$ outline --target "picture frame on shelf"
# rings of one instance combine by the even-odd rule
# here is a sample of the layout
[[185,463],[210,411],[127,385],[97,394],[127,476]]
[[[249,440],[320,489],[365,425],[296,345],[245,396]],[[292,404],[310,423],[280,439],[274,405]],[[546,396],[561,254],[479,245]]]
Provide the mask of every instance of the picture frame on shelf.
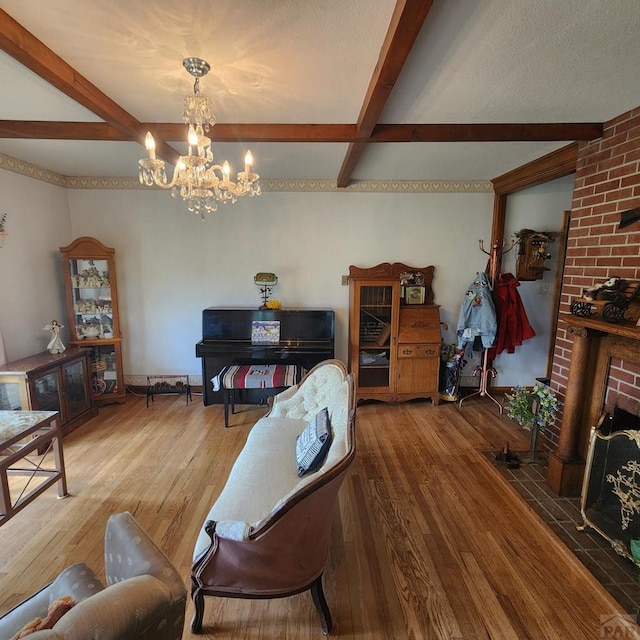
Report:
[[424,304],[425,298],[425,286],[405,286],[405,304]]

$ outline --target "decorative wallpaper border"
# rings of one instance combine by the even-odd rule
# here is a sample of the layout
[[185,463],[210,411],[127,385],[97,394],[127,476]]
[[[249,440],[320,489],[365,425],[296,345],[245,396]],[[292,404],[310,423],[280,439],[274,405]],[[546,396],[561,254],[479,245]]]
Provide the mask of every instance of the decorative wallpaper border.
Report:
[[[464,181],[446,180],[388,180],[384,179],[354,180],[345,188],[338,188],[335,180],[311,179],[267,179],[259,181],[263,192],[345,192],[368,193],[494,193],[491,181],[477,180]],[[0,153],[0,168],[58,186],[70,189],[146,190],[151,188],[140,184],[136,177],[96,177],[66,176],[46,170],[24,161]]]
[[68,176],[66,179],[66,187],[70,189],[106,189],[129,190],[140,190],[151,189],[139,183],[138,178],[128,177],[92,177]]
[[10,156],[0,153],[0,168],[58,186],[66,187],[67,178],[60,174],[41,168],[37,166]]
[[442,180],[392,180],[382,179],[352,180],[346,188],[338,188],[336,182],[332,180],[310,179],[269,179],[260,181],[262,190],[266,192],[349,192],[394,193],[493,193],[493,187],[491,182],[478,180],[466,181]]

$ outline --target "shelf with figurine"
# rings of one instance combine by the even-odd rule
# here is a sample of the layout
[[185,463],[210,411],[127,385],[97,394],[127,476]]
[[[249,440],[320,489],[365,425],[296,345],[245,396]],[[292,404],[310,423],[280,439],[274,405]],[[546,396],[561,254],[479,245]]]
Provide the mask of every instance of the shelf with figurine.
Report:
[[96,304],[94,300],[90,301],[83,300],[74,303],[74,311],[76,315],[88,315],[103,314],[111,316],[114,314],[110,303],[106,304]]
[[628,298],[625,293],[629,288],[629,282],[619,277],[613,276],[601,284],[591,288],[583,290],[582,295],[571,302],[570,309],[571,314],[580,317],[587,317],[596,316],[607,322],[620,323],[631,320],[637,322],[638,318],[637,303],[638,294],[640,294],[640,283],[635,288]]
[[113,331],[113,325],[110,323],[102,321],[96,321],[96,319],[91,319],[86,322],[76,323],[76,340],[105,340],[109,341],[114,338]]
[[95,238],[80,237],[66,247],[61,247],[67,304],[67,312],[71,343],[90,347],[91,386],[96,404],[125,401],[126,391],[123,381],[121,342],[118,307],[115,262],[115,250],[104,245]]

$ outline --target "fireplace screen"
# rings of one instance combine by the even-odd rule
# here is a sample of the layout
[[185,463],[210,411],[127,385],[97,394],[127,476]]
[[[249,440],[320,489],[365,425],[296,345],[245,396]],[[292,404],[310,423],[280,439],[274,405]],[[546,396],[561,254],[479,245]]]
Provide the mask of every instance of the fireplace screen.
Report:
[[590,443],[582,492],[581,509],[584,525],[578,529],[590,527],[606,538],[617,553],[628,558],[640,566],[631,553],[631,541],[640,539],[640,430],[615,431],[609,435],[594,427],[591,432]]

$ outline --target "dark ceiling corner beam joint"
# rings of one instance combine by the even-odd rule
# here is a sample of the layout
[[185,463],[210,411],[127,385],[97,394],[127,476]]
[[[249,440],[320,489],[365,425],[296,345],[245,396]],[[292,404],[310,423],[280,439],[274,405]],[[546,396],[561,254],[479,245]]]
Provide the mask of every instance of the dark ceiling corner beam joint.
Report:
[[[357,121],[356,136],[359,140],[367,140],[373,131],[385,106],[433,3],[433,0],[397,0],[389,27]],[[357,163],[364,149],[360,143],[353,143],[349,147],[338,176],[337,186],[343,188],[347,186]]]
[[374,128],[369,142],[474,142],[537,141],[593,140],[603,135],[603,123],[499,123],[483,124],[379,124]]
[[[140,122],[101,91],[4,11],[0,8],[0,48],[13,58],[74,100],[94,113],[121,132],[142,143],[145,133]],[[156,154],[171,162],[175,162],[179,154],[164,142],[157,142]]]

